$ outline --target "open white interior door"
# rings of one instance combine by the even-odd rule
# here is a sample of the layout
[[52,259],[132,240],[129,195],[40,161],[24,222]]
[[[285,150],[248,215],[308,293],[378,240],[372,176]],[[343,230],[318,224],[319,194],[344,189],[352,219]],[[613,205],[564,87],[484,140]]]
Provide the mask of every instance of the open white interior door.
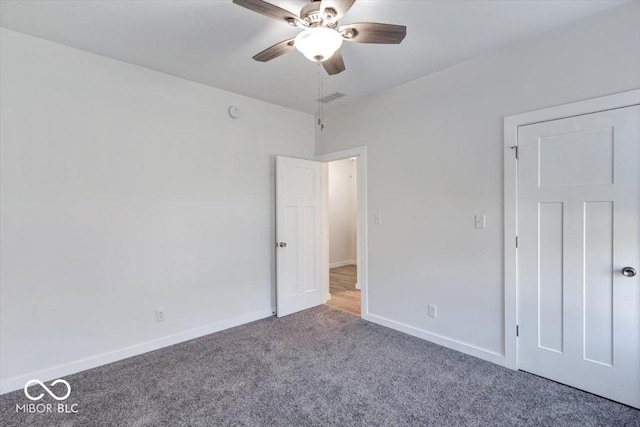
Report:
[[277,254],[276,258],[277,288],[277,316],[280,317],[322,304],[322,285],[321,254],[322,237],[321,233],[322,215],[322,193],[321,188],[322,166],[320,162],[277,156],[276,161],[276,236]]

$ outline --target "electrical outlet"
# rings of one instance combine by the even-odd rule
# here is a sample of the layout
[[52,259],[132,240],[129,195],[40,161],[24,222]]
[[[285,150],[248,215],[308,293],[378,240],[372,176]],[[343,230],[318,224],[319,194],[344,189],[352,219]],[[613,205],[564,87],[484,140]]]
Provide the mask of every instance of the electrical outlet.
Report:
[[165,308],[158,308],[156,311],[156,321],[159,322],[165,321]]
[[374,224],[377,225],[381,225],[382,223],[382,215],[379,213],[374,213],[373,218],[374,216]]
[[428,316],[433,318],[437,318],[437,306],[432,304],[429,304],[428,307]]

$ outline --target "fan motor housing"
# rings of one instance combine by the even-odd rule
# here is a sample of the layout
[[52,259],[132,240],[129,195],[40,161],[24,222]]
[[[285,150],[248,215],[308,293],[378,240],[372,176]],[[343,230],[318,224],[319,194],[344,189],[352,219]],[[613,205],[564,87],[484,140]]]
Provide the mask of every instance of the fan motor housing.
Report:
[[309,26],[316,26],[325,25],[330,27],[334,27],[337,23],[333,23],[331,26],[331,20],[337,15],[336,11],[331,8],[326,8],[324,12],[324,17],[320,10],[321,1],[313,1],[301,8],[300,15],[301,19]]

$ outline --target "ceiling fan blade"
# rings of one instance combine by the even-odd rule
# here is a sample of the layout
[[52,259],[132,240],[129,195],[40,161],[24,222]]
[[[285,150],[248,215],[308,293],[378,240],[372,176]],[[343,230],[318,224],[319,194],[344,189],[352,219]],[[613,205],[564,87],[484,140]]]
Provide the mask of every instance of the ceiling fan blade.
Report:
[[254,60],[262,62],[266,62],[285,54],[289,52],[294,49],[294,39],[288,39],[290,40],[285,40],[276,44],[253,56]]
[[346,69],[344,62],[343,57],[340,50],[338,50],[327,60],[322,62],[322,65],[329,75],[334,75],[340,73]]
[[400,44],[406,35],[406,26],[378,23],[366,22],[368,23],[357,23],[340,26],[339,31],[345,40],[354,42],[363,43],[390,44]]
[[301,22],[300,18],[295,14],[289,11],[262,0],[233,0],[233,3],[271,18],[291,24],[297,22]]
[[336,12],[336,16],[332,19],[335,21],[338,20],[348,12],[355,2],[355,0],[321,0],[320,11],[323,17],[325,13],[325,9],[332,9]]

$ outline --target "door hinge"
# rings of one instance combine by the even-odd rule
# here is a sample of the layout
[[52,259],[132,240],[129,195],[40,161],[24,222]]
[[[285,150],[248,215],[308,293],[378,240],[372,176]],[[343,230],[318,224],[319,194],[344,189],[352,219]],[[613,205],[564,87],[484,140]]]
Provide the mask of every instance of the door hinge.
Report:
[[519,325],[516,325],[516,337],[519,337]]
[[519,239],[517,235],[515,238],[515,247],[518,248],[519,246]]
[[517,145],[515,146],[511,146],[510,148],[514,150],[515,155],[515,159],[518,160],[519,156],[519,149]]

